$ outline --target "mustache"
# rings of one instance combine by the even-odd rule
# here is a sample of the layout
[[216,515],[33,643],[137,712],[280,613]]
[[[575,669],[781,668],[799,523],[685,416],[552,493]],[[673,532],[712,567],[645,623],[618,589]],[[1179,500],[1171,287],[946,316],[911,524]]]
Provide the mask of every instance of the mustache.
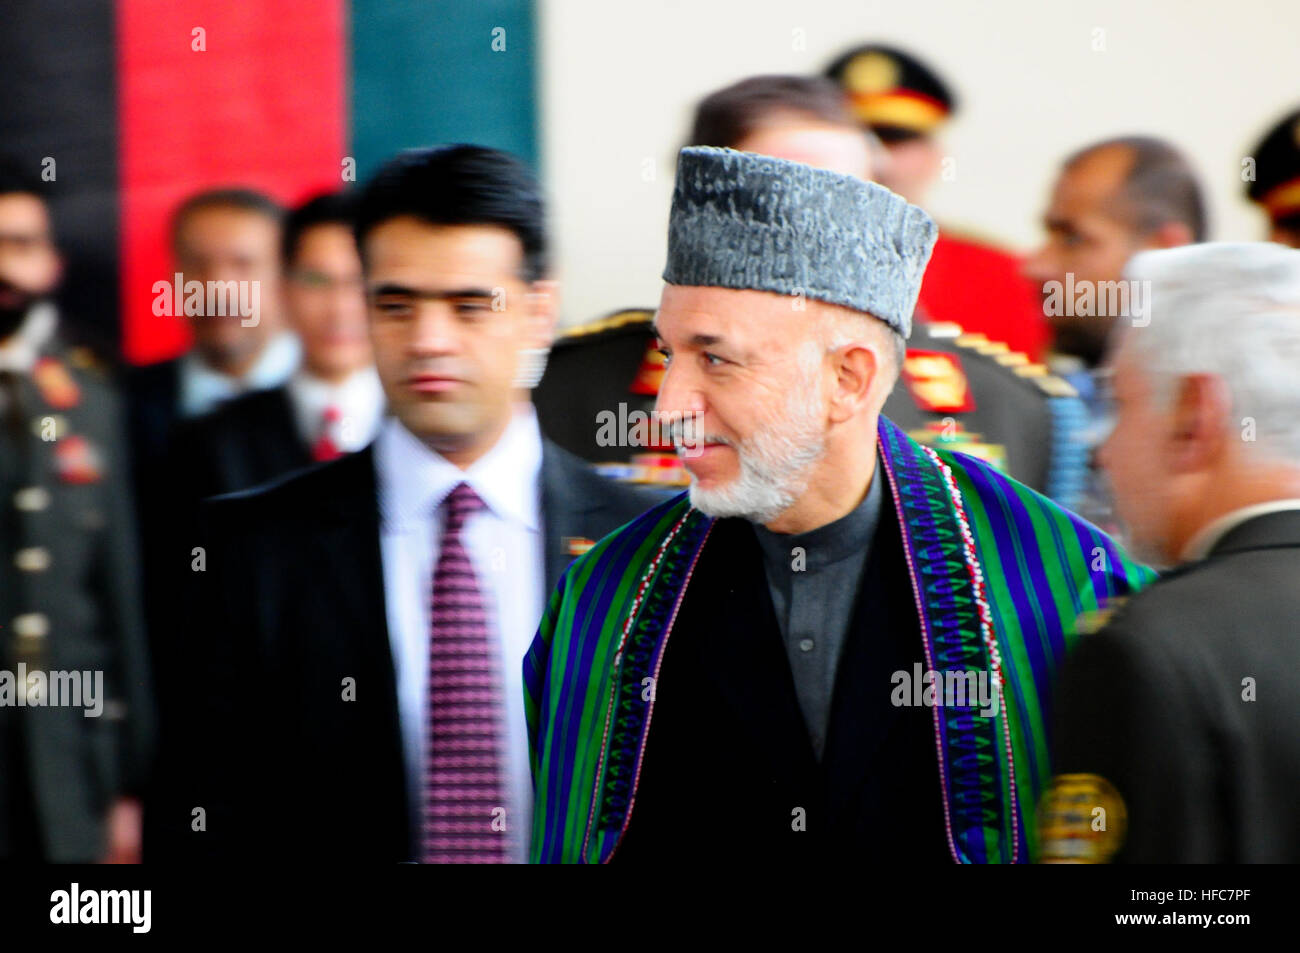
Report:
[[696,417],[687,417],[671,420],[667,427],[667,434],[670,441],[679,453],[693,451],[698,452],[705,444],[716,444],[736,447],[736,442],[720,434],[705,433],[702,428],[702,423]]

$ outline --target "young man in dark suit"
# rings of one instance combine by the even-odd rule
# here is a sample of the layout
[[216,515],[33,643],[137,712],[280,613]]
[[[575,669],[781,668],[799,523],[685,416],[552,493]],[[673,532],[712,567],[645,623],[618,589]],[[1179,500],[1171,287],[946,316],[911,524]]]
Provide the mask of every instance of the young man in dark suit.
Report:
[[197,692],[177,744],[192,760],[170,822],[187,853],[340,861],[509,862],[525,858],[531,798],[520,667],[549,593],[573,556],[647,507],[645,499],[596,475],[541,436],[529,398],[553,331],[556,287],[547,275],[542,203],[534,178],[515,158],[486,148],[455,146],[404,153],[384,166],[360,196],[355,230],[365,270],[371,337],[390,412],[371,447],[261,489],[221,498],[208,504],[198,540],[188,671]]

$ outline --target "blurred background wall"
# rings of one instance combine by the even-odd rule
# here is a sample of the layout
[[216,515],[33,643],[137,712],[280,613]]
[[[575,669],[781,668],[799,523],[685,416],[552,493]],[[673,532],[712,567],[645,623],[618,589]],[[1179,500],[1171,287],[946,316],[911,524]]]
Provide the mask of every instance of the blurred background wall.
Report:
[[869,40],[893,43],[923,58],[945,77],[961,99],[960,111],[943,136],[956,176],[933,190],[932,209],[941,220],[1025,251],[1040,238],[1038,221],[1060,160],[1080,145],[1104,137],[1139,132],[1165,137],[1185,150],[1203,177],[1211,202],[1212,238],[1249,240],[1264,237],[1265,218],[1242,198],[1241,159],[1270,125],[1300,102],[1300,3],[1295,0],[986,0],[666,0],[647,5],[593,0],[551,0],[541,3],[543,157],[549,187],[556,200],[568,320],[585,320],[619,307],[654,305],[658,301],[675,150],[688,131],[690,111],[700,95],[752,73],[819,72],[844,49]]
[[180,200],[198,189],[226,185],[254,186],[287,203],[366,177],[383,158],[403,148],[448,141],[479,141],[536,161],[534,6],[529,0],[169,0],[5,0],[0,31],[0,150],[50,182],[59,238],[72,264],[63,295],[67,325],[79,339],[122,354],[134,364],[170,358],[188,346],[188,331],[178,317],[152,314],[153,282],[173,278],[165,239],[168,215]]

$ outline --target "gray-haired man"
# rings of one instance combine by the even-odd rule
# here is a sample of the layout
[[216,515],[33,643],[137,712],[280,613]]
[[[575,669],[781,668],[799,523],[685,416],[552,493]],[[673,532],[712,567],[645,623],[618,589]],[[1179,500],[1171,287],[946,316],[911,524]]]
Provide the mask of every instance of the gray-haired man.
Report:
[[1300,332],[1300,252],[1265,243],[1200,245],[1141,253],[1128,266],[1129,279],[1150,283],[1150,324],[1125,328],[1112,357],[1118,423],[1100,452],[1133,544],[1154,561],[1176,568],[1116,612],[1105,627],[1083,639],[1063,675],[1057,781],[1046,804],[1045,856],[1063,860],[1124,860],[1134,862],[1299,862],[1300,858],[1300,733],[1296,716],[1300,709],[1300,644],[1294,628],[1300,613]]

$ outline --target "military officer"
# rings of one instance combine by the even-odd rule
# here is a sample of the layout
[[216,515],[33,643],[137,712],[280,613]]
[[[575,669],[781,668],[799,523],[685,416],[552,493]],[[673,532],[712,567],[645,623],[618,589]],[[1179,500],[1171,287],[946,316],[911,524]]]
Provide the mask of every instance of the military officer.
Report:
[[1025,262],[1025,273],[1041,291],[1043,313],[1049,316],[1053,331],[1052,350],[1045,362],[1080,395],[1086,411],[1085,423],[1078,433],[1089,460],[1086,488],[1075,510],[1108,533],[1118,534],[1109,490],[1096,464],[1095,451],[1111,425],[1113,416],[1103,358],[1111,334],[1118,325],[1141,322],[1149,302],[1140,285],[1131,285],[1122,278],[1124,265],[1137,251],[1204,241],[1207,235],[1206,205],[1198,178],[1189,160],[1169,142],[1145,136],[1129,136],[1090,143],[1065,160],[1043,217],[1046,238]]
[[[1025,355],[952,322],[933,322],[920,307],[899,382],[885,404],[884,413],[919,442],[944,445],[988,460],[1024,483],[1071,507],[1084,487],[1086,455],[1074,438],[1086,417],[1070,386]],[[630,309],[566,331],[554,345],[536,400],[543,429],[564,447],[599,464],[608,474],[641,482],[672,484],[685,479],[680,463],[654,428],[648,426],[639,453],[607,438],[630,432],[652,410],[664,364],[649,329],[650,311]],[[706,96],[698,106],[690,136],[691,144],[737,148],[801,162],[864,178],[872,178],[876,157],[870,141],[847,109],[843,92],[825,78],[775,75],[750,77]],[[612,417],[618,427],[601,426]]]
[[1300,249],[1300,108],[1286,116],[1271,129],[1249,155],[1254,161],[1254,175],[1248,179],[1246,192],[1249,199],[1260,206],[1268,214],[1270,225],[1270,240]]
[[0,660],[0,859],[11,862],[137,861],[140,853],[141,805],[153,736],[149,678],[137,593],[136,562],[116,396],[86,351],[65,349],[59,340],[57,312],[49,300],[61,271],[42,184],[7,168],[0,172]]
[[[941,176],[945,155],[938,136],[957,108],[957,98],[949,85],[932,68],[908,52],[880,44],[865,44],[843,53],[827,69],[826,74],[844,89],[855,117],[882,141],[887,154],[876,180],[923,208],[931,189]],[[942,225],[920,292],[919,306],[936,321],[952,321],[1030,355],[1035,360],[1041,359],[1050,336],[1032,287],[1020,276],[1018,258],[991,243]]]

